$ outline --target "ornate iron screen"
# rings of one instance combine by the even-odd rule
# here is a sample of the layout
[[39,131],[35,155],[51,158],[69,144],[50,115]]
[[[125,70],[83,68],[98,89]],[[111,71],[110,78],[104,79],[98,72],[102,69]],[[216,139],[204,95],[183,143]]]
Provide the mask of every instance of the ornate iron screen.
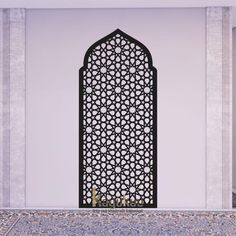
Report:
[[79,207],[107,207],[111,206],[120,207],[157,207],[157,73],[152,64],[152,58],[148,49],[138,41],[118,29],[117,30],[103,38],[91,46],[86,53],[84,60],[84,65],[80,70],[80,95],[79,99],[80,109],[80,115],[79,146],[80,150],[79,163],[79,192]]

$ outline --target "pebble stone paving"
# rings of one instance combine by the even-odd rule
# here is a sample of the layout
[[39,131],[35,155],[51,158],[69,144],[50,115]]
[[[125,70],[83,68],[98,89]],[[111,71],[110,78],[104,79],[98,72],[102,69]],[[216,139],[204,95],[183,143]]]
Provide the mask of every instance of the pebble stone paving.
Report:
[[73,236],[82,235],[87,236],[106,235],[118,236],[123,235],[136,236],[140,235],[145,236],[151,236],[158,235],[162,236],[175,235],[181,236],[194,235],[198,236],[213,235],[236,235],[236,211],[171,211],[122,209],[120,210],[114,209],[104,210],[93,209],[89,210],[0,210],[0,235],[15,236]]

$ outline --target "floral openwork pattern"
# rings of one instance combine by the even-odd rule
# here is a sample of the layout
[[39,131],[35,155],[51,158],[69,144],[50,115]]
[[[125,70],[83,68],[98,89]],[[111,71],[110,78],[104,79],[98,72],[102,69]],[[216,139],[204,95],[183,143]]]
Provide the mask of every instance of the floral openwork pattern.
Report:
[[[156,102],[156,70],[152,65],[152,58],[147,48],[143,45],[120,30],[116,30],[111,34],[100,40],[96,43],[87,51],[84,61],[84,66],[80,71],[80,203],[80,207],[92,207],[92,188],[96,189],[97,195],[102,202],[107,201],[115,201],[118,199],[127,199],[133,202],[138,201],[143,203],[143,207],[157,207],[157,170],[156,135],[157,131]],[[96,207],[102,207],[100,204]]]

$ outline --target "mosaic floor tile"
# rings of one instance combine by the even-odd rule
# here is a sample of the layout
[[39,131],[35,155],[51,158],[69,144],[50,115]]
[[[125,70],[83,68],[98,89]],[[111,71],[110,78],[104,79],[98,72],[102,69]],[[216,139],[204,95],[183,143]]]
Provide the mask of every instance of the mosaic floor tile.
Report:
[[169,211],[147,210],[124,210],[36,210],[12,211],[11,214],[19,219],[7,234],[9,236],[61,236],[73,236],[82,235],[87,236],[106,235],[118,236],[122,235],[137,236],[150,236],[159,235],[163,236],[172,235],[184,236],[189,235],[203,236],[208,235],[214,235],[218,236],[227,235],[236,235],[236,211],[223,212],[219,211],[214,212],[200,211]]
[[6,235],[6,234],[9,230],[16,222],[18,220],[18,216],[12,212],[5,210],[1,210],[0,213],[0,236],[2,236]]

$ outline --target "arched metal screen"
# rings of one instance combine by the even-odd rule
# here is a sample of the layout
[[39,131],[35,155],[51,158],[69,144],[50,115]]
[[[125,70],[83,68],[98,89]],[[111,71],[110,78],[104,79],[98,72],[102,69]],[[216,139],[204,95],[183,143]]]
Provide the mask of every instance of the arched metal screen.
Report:
[[90,47],[85,56],[84,65],[80,70],[80,141],[79,172],[80,170],[79,203],[79,207],[108,207],[115,203],[115,207],[157,207],[157,74],[155,69],[152,64],[152,59],[149,51],[145,46],[133,38],[118,29],[104,38],[100,40]]

